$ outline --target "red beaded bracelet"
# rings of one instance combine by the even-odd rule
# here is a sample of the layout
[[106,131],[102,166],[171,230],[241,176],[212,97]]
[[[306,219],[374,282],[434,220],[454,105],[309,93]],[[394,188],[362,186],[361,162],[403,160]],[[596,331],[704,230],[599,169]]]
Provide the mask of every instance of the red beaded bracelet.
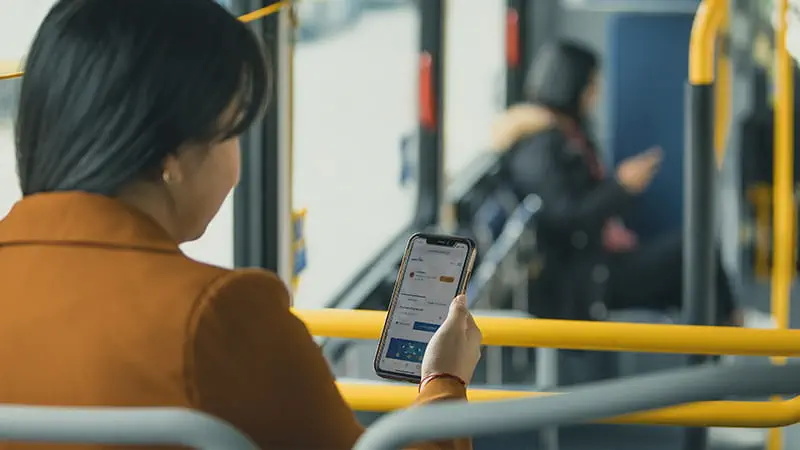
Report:
[[423,387],[433,380],[443,378],[449,378],[455,380],[461,384],[462,386],[466,386],[466,382],[458,376],[452,374],[444,373],[434,373],[426,376],[420,381],[419,386],[419,390],[421,391]]

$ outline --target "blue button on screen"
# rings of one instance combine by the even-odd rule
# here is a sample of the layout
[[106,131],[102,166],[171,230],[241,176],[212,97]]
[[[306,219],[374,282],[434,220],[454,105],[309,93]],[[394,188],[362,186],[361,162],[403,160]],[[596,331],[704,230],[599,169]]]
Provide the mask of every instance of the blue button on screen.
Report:
[[413,327],[414,330],[429,332],[433,332],[437,331],[440,326],[440,325],[436,324],[421,322],[414,322]]

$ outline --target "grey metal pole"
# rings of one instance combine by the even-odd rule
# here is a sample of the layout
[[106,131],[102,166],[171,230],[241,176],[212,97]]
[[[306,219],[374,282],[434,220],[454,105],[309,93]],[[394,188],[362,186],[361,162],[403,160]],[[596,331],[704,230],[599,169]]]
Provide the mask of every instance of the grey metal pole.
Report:
[[[686,138],[684,169],[684,210],[683,231],[684,241],[683,264],[683,310],[685,322],[690,325],[714,325],[716,315],[716,294],[715,290],[716,268],[715,261],[716,229],[716,166],[713,137],[713,84],[701,85],[689,85],[687,89]],[[704,450],[707,446],[707,434],[705,428],[691,428],[686,431],[684,450]],[[692,355],[688,364],[703,364],[709,357],[702,355]]]
[[229,424],[206,414],[181,408],[125,408],[103,407],[94,408],[76,407],[52,407],[0,405],[0,442],[28,442],[62,444],[171,445],[206,450],[258,450],[257,445]]

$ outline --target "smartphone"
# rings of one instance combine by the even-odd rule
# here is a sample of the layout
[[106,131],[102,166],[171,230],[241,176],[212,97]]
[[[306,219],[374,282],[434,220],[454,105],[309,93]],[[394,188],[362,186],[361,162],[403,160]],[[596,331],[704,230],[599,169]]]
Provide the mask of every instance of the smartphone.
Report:
[[474,265],[476,251],[474,242],[470,238],[419,233],[411,236],[402,260],[389,305],[387,316],[374,360],[374,368],[377,375],[384,378],[419,383],[422,359],[428,343],[447,315],[452,299],[458,295],[464,293]]

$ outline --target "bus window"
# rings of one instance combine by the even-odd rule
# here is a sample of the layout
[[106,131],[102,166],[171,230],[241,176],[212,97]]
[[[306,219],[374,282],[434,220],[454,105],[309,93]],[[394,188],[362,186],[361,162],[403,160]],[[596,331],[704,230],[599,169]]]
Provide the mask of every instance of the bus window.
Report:
[[351,282],[356,274],[412,220],[416,193],[416,184],[409,156],[416,153],[417,77],[419,18],[414,1],[305,0],[297,4],[299,27],[294,59],[293,168],[293,209],[306,209],[304,236],[307,253],[307,265],[300,275],[295,293],[295,305],[302,307],[322,306]]
[[476,157],[489,147],[491,121],[505,106],[505,0],[450,0],[447,5],[446,32],[445,83],[444,101],[445,105],[445,167],[448,179],[452,179]]
[[[22,61],[39,24],[55,0],[2,0],[0,19],[0,73],[4,74],[21,70]],[[13,142],[12,119],[17,107],[17,100],[21,79],[0,80],[0,218],[5,216],[11,207],[21,197],[16,173],[15,150]]]
[[210,223],[202,237],[198,240],[181,245],[182,251],[193,259],[222,267],[233,268],[234,263],[233,242],[234,219],[233,206],[233,194],[231,193],[226,199],[215,217]]
[[[13,135],[10,124],[3,119],[0,119],[0,219],[7,214],[11,207],[21,197],[16,172],[16,163],[14,159],[14,152]],[[3,89],[4,81],[0,81],[0,89]]]

